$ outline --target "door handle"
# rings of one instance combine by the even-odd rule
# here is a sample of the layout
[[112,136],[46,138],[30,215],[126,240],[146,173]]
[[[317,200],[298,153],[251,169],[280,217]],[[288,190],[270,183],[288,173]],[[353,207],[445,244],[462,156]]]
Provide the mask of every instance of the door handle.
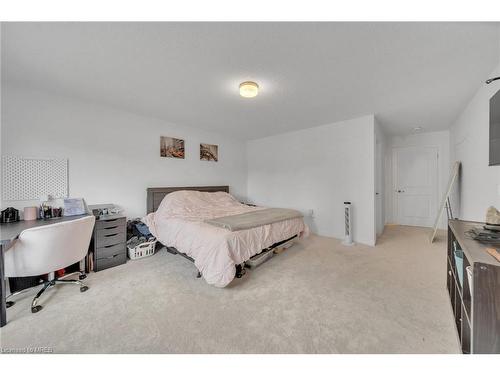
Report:
[[406,191],[402,190],[397,190],[398,193],[403,193]]

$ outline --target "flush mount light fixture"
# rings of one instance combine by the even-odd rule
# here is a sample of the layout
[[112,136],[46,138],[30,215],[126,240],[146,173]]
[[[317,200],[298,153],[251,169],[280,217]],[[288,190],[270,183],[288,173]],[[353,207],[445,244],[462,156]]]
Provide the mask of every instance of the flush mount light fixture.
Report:
[[416,128],[415,126],[412,130],[413,133],[420,133],[423,129],[422,127],[418,126]]
[[259,87],[257,83],[250,81],[245,81],[247,82],[242,82],[239,86],[240,97],[241,96],[245,98],[252,98],[258,95],[258,93]]
[[500,77],[494,77],[496,78],[491,78],[485,81],[487,82],[484,83],[489,84],[493,82],[493,81],[500,80]]

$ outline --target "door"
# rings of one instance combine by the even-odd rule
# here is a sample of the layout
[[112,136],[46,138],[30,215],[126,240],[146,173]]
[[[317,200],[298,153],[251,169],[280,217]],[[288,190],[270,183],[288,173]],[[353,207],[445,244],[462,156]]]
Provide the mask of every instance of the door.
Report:
[[393,149],[393,186],[394,208],[394,216],[398,224],[406,225],[432,227],[437,210],[438,180],[438,151],[436,147],[404,147]]

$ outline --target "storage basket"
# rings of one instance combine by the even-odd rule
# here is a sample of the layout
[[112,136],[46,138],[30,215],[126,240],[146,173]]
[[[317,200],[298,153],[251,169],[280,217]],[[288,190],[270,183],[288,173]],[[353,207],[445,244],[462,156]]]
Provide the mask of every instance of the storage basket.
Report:
[[154,254],[157,240],[152,240],[154,241],[144,242],[134,247],[127,246],[129,259],[133,260],[138,259],[150,256]]

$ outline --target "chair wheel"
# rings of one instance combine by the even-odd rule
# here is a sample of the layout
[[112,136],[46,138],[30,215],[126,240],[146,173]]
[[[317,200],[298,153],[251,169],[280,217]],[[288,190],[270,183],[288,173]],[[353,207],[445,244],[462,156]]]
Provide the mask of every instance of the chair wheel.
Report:
[[83,280],[88,276],[85,274],[80,274],[79,276],[79,280]]
[[7,301],[6,304],[6,308],[8,308],[12,307],[15,303],[14,301]]
[[32,307],[31,310],[32,313],[36,313],[40,311],[41,309],[42,311],[43,306],[39,305]]
[[87,286],[84,286],[80,287],[80,292],[82,292],[82,293],[88,290],[90,288]]

